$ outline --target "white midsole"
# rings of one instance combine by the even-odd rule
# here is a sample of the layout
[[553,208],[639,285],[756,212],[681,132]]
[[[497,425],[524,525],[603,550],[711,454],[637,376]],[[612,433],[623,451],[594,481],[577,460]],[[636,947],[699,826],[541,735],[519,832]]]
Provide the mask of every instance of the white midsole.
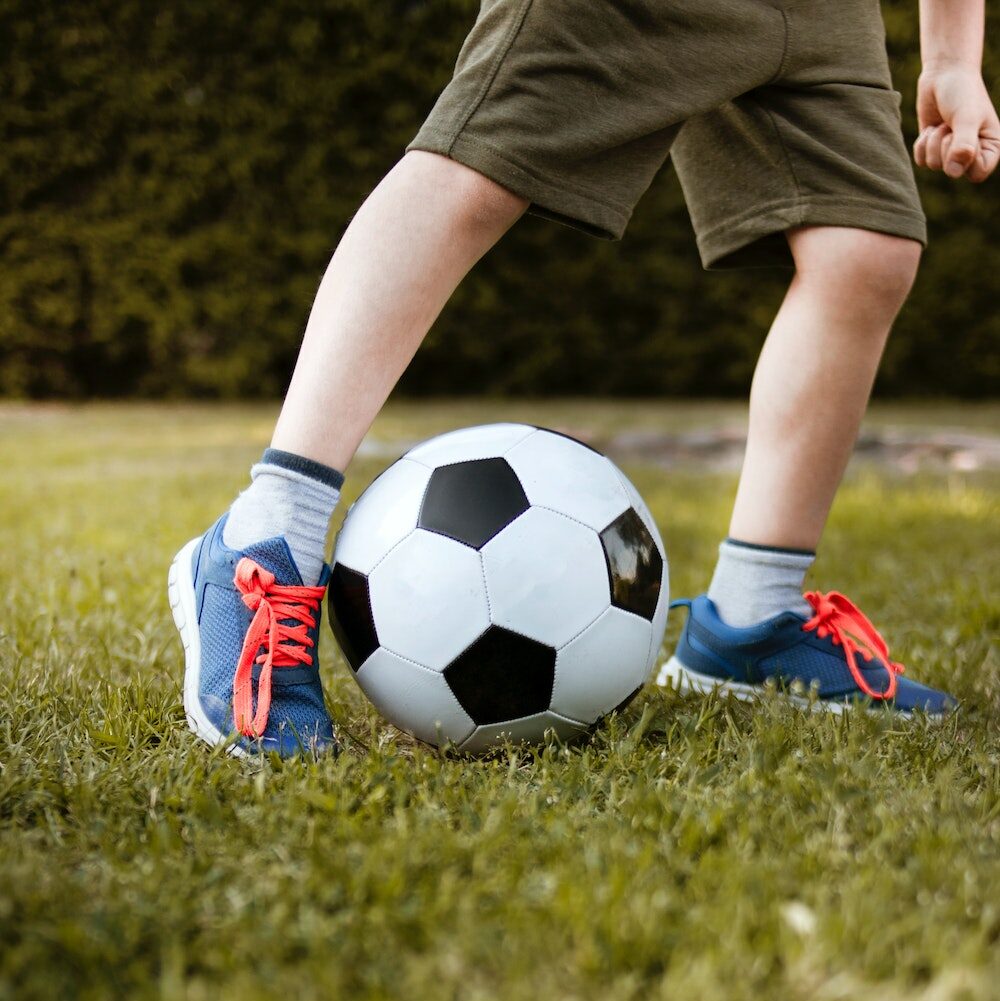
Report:
[[[847,701],[823,700],[781,690],[768,685],[750,685],[745,683],[721,679],[692,670],[684,665],[674,655],[661,667],[656,680],[657,685],[671,688],[683,694],[691,693],[708,694],[713,692],[728,693],[741,701],[752,701],[775,694],[804,709],[839,714],[859,708],[868,713],[877,714],[885,711],[885,707],[880,705],[860,705]],[[940,722],[948,716],[944,713],[922,713],[923,717],[933,723]],[[914,719],[914,713],[893,707],[894,715],[909,719]]]
[[[197,624],[196,596],[193,579],[192,556],[201,539],[197,538],[187,543],[174,558],[168,574],[168,596],[175,624],[180,634],[185,653],[184,704],[189,728],[200,738],[213,745],[229,744],[229,737],[218,730],[205,715],[199,696],[201,656],[199,631]],[[227,748],[234,756],[243,756],[247,753],[239,744],[233,743]]]
[[[778,691],[773,687],[762,685],[751,685],[746,683],[722,679],[695,671],[685,666],[674,655],[661,667],[656,680],[657,685],[672,688],[684,694],[692,693],[709,694],[713,692],[728,693],[741,701],[754,701]],[[851,707],[849,703],[815,699],[789,692],[779,692],[784,698],[802,708],[841,714]]]
[[[709,694],[715,691],[732,694],[736,698],[743,701],[753,701],[775,693],[799,707],[810,710],[842,714],[846,711],[859,708],[868,713],[879,713],[884,711],[884,707],[879,705],[857,705],[847,701],[837,701],[806,697],[765,685],[754,685],[721,679],[695,671],[685,666],[674,656],[664,664],[657,676],[656,683],[661,686],[670,687],[684,694],[690,693]],[[932,722],[939,722],[944,719],[946,714],[924,713],[925,717]],[[915,715],[903,709],[893,709],[895,715],[910,719]]]

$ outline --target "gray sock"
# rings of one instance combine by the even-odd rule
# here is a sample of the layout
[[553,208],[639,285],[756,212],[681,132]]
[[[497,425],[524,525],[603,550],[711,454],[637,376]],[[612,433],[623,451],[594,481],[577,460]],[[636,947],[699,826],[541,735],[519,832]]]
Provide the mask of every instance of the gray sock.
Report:
[[764,547],[728,539],[719,546],[719,558],[707,595],[714,603],[722,620],[731,626],[741,628],[756,624],[788,610],[811,616],[811,609],[802,596],[804,576],[816,557],[814,552]]
[[314,586],[319,579],[324,561],[327,534],[331,517],[339,498],[344,476],[336,470],[300,456],[274,449],[266,449],[260,462],[251,468],[251,485],[237,497],[231,508],[223,533],[223,542],[230,548],[241,550],[252,544],[281,535],[288,545],[305,585]]

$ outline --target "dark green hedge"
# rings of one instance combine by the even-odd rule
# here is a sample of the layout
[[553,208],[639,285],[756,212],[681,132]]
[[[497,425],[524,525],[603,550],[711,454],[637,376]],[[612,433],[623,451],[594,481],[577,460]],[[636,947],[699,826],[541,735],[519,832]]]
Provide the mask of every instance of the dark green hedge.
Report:
[[[214,0],[157,5],[131,0],[67,3],[0,1],[0,393],[33,396],[147,395],[275,396],[285,385],[316,284],[332,248],[361,198],[396,159],[443,86],[478,5],[472,0],[276,0],[263,4]],[[479,266],[449,306],[402,383],[408,392],[721,394],[745,392],[755,356],[785,279],[780,273],[702,273],[676,179],[667,169],[645,197],[623,244],[603,243],[540,220],[527,219]],[[917,288],[898,326],[881,378],[883,393],[980,395],[997,390],[998,181],[981,189],[924,176],[921,182],[933,238]],[[885,7],[893,61],[912,139],[917,49],[916,0],[894,0]]]

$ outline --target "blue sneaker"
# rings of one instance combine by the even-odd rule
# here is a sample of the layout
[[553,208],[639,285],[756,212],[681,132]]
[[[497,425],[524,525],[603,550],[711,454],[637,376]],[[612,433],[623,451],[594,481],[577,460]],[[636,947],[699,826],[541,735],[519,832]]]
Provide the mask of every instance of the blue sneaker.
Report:
[[713,602],[704,595],[671,603],[671,607],[684,606],[689,609],[688,619],[673,657],[661,669],[656,683],[685,692],[727,691],[744,700],[753,699],[773,686],[798,704],[839,713],[857,704],[870,709],[884,705],[907,717],[916,712],[940,719],[957,707],[957,702],[946,694],[900,676],[905,668],[890,659],[888,647],[867,617],[843,594],[810,592],[804,596],[815,612],[811,619],[790,611],[748,628],[734,628],[721,621]]
[[191,541],[175,556],[168,578],[169,599],[185,652],[184,704],[190,729],[209,744],[228,744],[233,755],[277,751],[282,757],[337,748],[332,723],[325,708],[316,655],[321,605],[330,571],[325,565],[318,586],[304,586],[286,542],[278,536],[236,552],[223,544],[224,514],[204,536]]

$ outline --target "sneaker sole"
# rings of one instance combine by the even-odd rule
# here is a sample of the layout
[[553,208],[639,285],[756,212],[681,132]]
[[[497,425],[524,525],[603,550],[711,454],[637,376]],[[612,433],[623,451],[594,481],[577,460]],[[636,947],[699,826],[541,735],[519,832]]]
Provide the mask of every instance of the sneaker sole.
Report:
[[229,745],[227,749],[230,754],[241,758],[248,753],[215,727],[205,714],[200,702],[200,667],[201,663],[200,636],[197,621],[194,584],[192,572],[192,556],[201,539],[197,538],[192,540],[179,551],[172,562],[168,576],[168,596],[174,621],[180,635],[185,654],[185,668],[183,696],[188,726],[199,738],[214,746]]
[[[728,694],[741,701],[752,702],[775,694],[802,709],[839,715],[858,708],[866,712],[879,714],[885,711],[883,707],[873,706],[866,707],[856,706],[851,703],[808,698],[774,688],[721,679],[692,670],[684,665],[674,655],[661,668],[655,681],[658,686],[671,688],[683,694],[700,694],[705,695],[713,693]],[[923,713],[924,717],[933,722],[941,722],[947,714]],[[896,708],[895,715],[911,720],[915,714]]]

